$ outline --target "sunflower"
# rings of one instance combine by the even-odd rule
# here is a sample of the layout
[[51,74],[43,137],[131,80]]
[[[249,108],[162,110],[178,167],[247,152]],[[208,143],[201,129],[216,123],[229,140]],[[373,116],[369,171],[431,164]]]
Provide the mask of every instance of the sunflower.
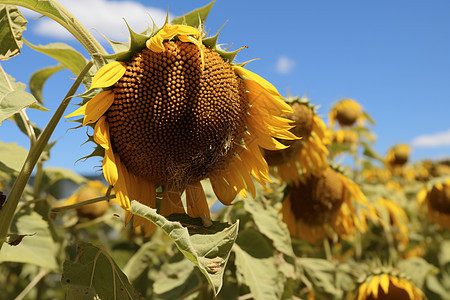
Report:
[[398,275],[389,274],[394,272],[382,273],[369,276],[358,286],[357,296],[353,299],[358,300],[367,300],[371,299],[388,300],[390,299],[395,300],[419,300],[426,299],[422,291],[415,286],[412,282]]
[[[104,196],[107,192],[107,188],[102,182],[98,181],[89,181],[84,185],[82,186],[73,193],[62,205],[65,206]],[[106,201],[97,202],[76,208],[76,211],[79,218],[86,218],[92,220],[102,216],[105,213],[109,206],[109,203]]]
[[365,119],[372,123],[373,122],[366,112],[364,112],[360,104],[354,100],[349,98],[341,100],[335,104],[329,113],[329,120],[330,128],[334,128],[336,119],[341,127],[352,126],[356,123],[361,127],[364,125]]
[[[320,176],[312,175],[305,177],[305,181],[296,186],[289,186],[282,205],[282,219],[287,225],[292,236],[302,239],[310,243],[314,243],[326,237],[332,238],[336,233],[339,237],[345,238],[357,231],[363,232],[367,230],[366,216],[374,217],[373,212],[366,209],[368,207],[366,197],[361,191],[358,185],[353,182],[341,173],[328,167]],[[365,208],[361,207],[355,208],[352,200],[359,204],[367,207]]]
[[390,148],[385,158],[385,162],[388,168],[395,174],[399,175],[402,173],[403,167],[408,161],[411,150],[410,146],[406,144],[399,144]]
[[450,230],[450,178],[448,178],[443,180],[439,180],[432,185],[430,189],[425,187],[418,192],[417,197],[416,195],[420,207],[423,208],[425,204],[427,208],[427,215],[428,219],[437,224]]
[[409,241],[408,234],[408,229],[406,225],[409,221],[406,213],[401,206],[391,200],[384,198],[378,198],[375,205],[377,213],[379,217],[380,222],[384,222],[383,226],[388,226],[393,231],[393,235],[398,242],[399,242],[403,249],[406,249]]
[[[85,103],[68,117],[83,116],[83,125],[94,126],[93,141],[102,148],[96,153],[103,153],[103,172],[106,180],[114,189],[121,206],[128,211],[130,207],[130,200],[136,200],[156,209],[156,186],[162,187],[159,213],[165,216],[175,213],[186,213],[193,217],[210,218],[209,207],[200,181],[208,177],[218,200],[229,206],[237,194],[246,196],[246,190],[255,195],[255,187],[250,175],[262,184],[269,180],[268,167],[259,147],[274,150],[288,148],[275,139],[297,139],[290,131],[292,127],[289,120],[279,116],[292,112],[292,108],[285,103],[275,87],[263,78],[239,65],[230,63],[237,52],[224,52],[215,43],[217,36],[205,38],[202,31],[187,25],[170,25],[166,22],[162,28],[154,30],[147,38],[132,32],[130,45],[139,50],[127,55],[119,55],[116,61],[110,62],[97,71],[92,81],[91,89],[103,89],[100,93]],[[144,219],[134,216],[135,226],[144,224]],[[126,222],[130,221],[132,215],[127,212]],[[140,48],[135,46],[140,40],[144,43]]]
[[295,127],[291,129],[292,133],[302,138],[298,140],[280,140],[280,142],[291,147],[281,150],[270,150],[264,149],[264,157],[271,168],[271,172],[277,177],[281,178],[282,181],[297,184],[302,180],[305,175],[312,174],[320,174],[328,167],[327,160],[328,151],[326,147],[329,143],[329,139],[326,135],[326,127],[324,122],[318,117],[314,106],[310,104],[308,98],[305,97],[301,98],[290,98],[286,99],[287,103],[292,107],[293,113],[284,116],[293,121],[292,123]]

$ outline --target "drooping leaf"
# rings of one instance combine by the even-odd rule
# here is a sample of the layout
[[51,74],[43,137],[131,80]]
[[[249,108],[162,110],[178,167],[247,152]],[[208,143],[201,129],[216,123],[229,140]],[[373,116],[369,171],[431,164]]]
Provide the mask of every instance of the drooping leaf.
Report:
[[[66,44],[62,43],[54,43],[46,45],[34,45],[25,40],[23,41],[30,47],[35,50],[53,58],[59,62],[65,67],[69,69],[75,76],[78,76],[88,62],[84,56],[76,50],[70,46]],[[90,83],[90,79],[85,78],[82,83],[87,87]]]
[[77,184],[81,184],[86,183],[87,179],[84,177],[80,175],[69,169],[60,168],[56,167],[46,167],[43,172],[44,174],[44,181],[47,186],[50,186],[60,180],[65,179],[69,180]]
[[45,83],[48,79],[51,76],[58,71],[64,68],[64,66],[62,65],[57,65],[55,66],[46,67],[44,68],[39,70],[32,74],[32,75],[29,81],[29,88],[31,92],[32,95],[36,98],[39,103],[43,105],[44,104],[42,96],[42,90]]
[[[21,132],[25,134],[26,135],[28,135],[25,125],[24,121],[20,116],[20,114],[15,114],[8,119],[13,122],[17,125]],[[35,133],[35,134],[37,138],[40,134],[42,130],[40,128],[39,129],[35,123],[31,122],[31,126],[33,129]]]
[[202,24],[204,24],[205,21],[212,7],[215,2],[215,0],[200,8],[194,10],[180,17],[176,18],[174,18],[171,22],[171,24],[184,24],[197,28]]
[[24,209],[14,216],[11,227],[11,233],[19,235],[29,235],[16,246],[4,245],[0,252],[0,262],[8,261],[13,262],[28,263],[44,267],[53,270],[57,270],[59,266],[56,260],[57,247],[51,236],[48,224],[39,214],[29,209]]
[[0,68],[0,125],[6,119],[10,117],[19,112],[24,108],[36,103],[36,99],[30,94],[24,91],[25,89],[25,84],[19,82],[15,82],[14,78],[7,74]]
[[381,162],[384,162],[384,159],[374,150],[372,146],[365,142],[361,142],[361,146],[362,145],[364,150],[363,154],[368,157],[375,159]]
[[160,272],[160,277],[154,282],[154,292],[158,295],[158,299],[184,299],[188,295],[195,291],[201,284],[200,278],[198,276],[193,264],[187,259],[176,262],[171,262],[164,265]]
[[170,238],[184,255],[197,266],[207,279],[216,295],[220,290],[222,286],[222,279],[224,270],[229,257],[230,252],[236,238],[238,229],[238,222],[221,231],[213,232],[210,228],[206,228],[203,234],[197,230],[196,234],[190,235],[189,231],[178,222],[170,221],[158,214],[155,209],[150,208],[136,201],[132,201],[130,211],[135,214],[145,218],[160,227]]
[[277,250],[291,257],[295,257],[291,244],[291,240],[289,232],[285,223],[280,219],[279,211],[272,206],[268,205],[269,206],[264,207],[260,201],[249,199],[251,200],[244,201],[244,207],[252,216],[256,225],[261,233],[271,240]]
[[91,295],[96,295],[100,299],[142,299],[142,297],[137,293],[129,282],[127,278],[103,247],[98,247],[88,243],[80,242],[77,247],[78,257],[77,262],[65,261],[63,268],[63,273],[61,279],[62,286],[67,289],[67,299],[93,299]]
[[5,143],[0,140],[0,170],[8,173],[11,172],[18,173],[21,169],[24,162],[29,152],[24,148],[20,146],[15,143]]
[[19,54],[23,44],[22,37],[23,32],[26,28],[27,21],[18,9],[14,5],[10,5],[0,4],[0,60],[6,60],[10,58]]
[[261,234],[255,230],[249,229],[240,232],[237,242],[232,249],[235,254],[235,262],[238,281],[248,286],[250,289],[253,299],[279,299],[283,292],[283,288],[279,284],[279,274],[271,247]]

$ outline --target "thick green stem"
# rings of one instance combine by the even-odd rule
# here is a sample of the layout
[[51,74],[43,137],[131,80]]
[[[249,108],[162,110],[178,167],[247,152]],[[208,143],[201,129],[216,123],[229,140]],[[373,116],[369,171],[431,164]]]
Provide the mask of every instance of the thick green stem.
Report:
[[12,219],[22,194],[28,182],[33,170],[43,151],[47,145],[50,138],[53,132],[64,113],[72,97],[75,93],[80,85],[84,77],[93,65],[91,60],[85,67],[80,74],[61,103],[50,121],[40,135],[35,144],[30,150],[21,171],[16,180],[8,196],[5,204],[0,211],[0,250],[5,240],[12,220]]
[[[53,6],[50,10],[48,7],[44,8],[45,4],[40,4],[39,1],[26,1],[28,2],[17,0],[0,0],[0,3],[15,5],[27,8],[48,17],[52,19],[61,25],[71,33],[83,46],[89,53],[96,66],[100,67],[104,65],[103,55],[107,55],[107,53],[101,45],[83,25],[69,12],[55,0],[51,0],[47,1]],[[54,9],[54,13],[50,12]]]

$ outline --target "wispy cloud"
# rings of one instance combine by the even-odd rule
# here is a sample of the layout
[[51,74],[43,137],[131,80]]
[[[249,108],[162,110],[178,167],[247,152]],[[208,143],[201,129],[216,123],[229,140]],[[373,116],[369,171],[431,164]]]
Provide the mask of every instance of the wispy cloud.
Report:
[[280,56],[278,60],[276,65],[276,69],[279,73],[284,74],[289,74],[295,66],[295,61],[285,56]]
[[415,147],[435,147],[450,146],[450,128],[449,130],[428,135],[421,135],[413,139],[412,144]]
[[[126,41],[128,34],[127,28],[123,19],[127,21],[130,27],[136,32],[140,32],[146,29],[153,18],[158,26],[163,26],[166,16],[166,11],[158,8],[150,7],[144,5],[138,2],[132,1],[85,0],[60,0],[59,3],[75,16],[88,30],[94,29],[109,38],[115,40]],[[64,39],[70,39],[73,37],[64,28],[55,22],[47,18],[41,18],[30,28],[36,34]],[[24,14],[29,17],[36,17],[36,14],[24,10]]]

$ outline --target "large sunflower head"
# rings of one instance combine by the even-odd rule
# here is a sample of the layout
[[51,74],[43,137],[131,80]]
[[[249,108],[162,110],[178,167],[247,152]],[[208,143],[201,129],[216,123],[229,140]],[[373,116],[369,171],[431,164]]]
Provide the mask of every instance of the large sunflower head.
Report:
[[357,122],[357,125],[362,127],[366,119],[372,122],[367,113],[363,111],[362,107],[359,103],[352,99],[347,98],[341,100],[335,104],[329,113],[329,120],[330,128],[334,128],[335,123],[336,119],[341,127],[352,126]]
[[287,225],[292,236],[302,239],[310,243],[314,243],[326,237],[332,238],[335,234],[344,239],[358,230],[362,232],[367,230],[366,216],[373,217],[372,212],[365,210],[368,206],[366,198],[358,186],[343,174],[331,168],[327,168],[321,175],[312,175],[305,177],[305,181],[296,186],[290,186],[283,202],[282,209],[283,220]]
[[[228,205],[238,193],[245,196],[247,190],[254,194],[255,188],[250,174],[262,184],[269,180],[267,164],[261,153],[260,146],[273,151],[288,148],[275,139],[296,139],[295,135],[288,130],[292,128],[288,119],[279,116],[292,112],[292,108],[284,102],[274,86],[259,76],[232,62],[237,52],[224,52],[216,44],[217,36],[206,38],[202,30],[186,25],[170,25],[166,22],[162,28],[153,30],[148,36],[131,33],[130,51],[115,56],[116,60],[109,63],[100,69],[93,78],[91,88],[103,90],[69,116],[83,116],[83,125],[94,126],[93,140],[98,144],[103,160],[103,173],[109,184],[113,186],[123,208],[128,209],[132,198],[152,207],[156,206],[156,185],[162,186],[160,213],[164,215],[187,212],[192,217],[210,218],[209,208],[200,181],[209,178],[216,195],[221,202]],[[144,221],[139,218],[134,219],[139,225]]]
[[428,188],[425,187],[418,192],[417,197],[418,202],[420,207],[426,206],[428,219],[437,224],[443,227],[450,229],[450,178],[442,180],[438,180]]
[[371,300],[375,299],[382,300],[421,300],[426,298],[422,291],[418,288],[409,280],[404,276],[394,269],[390,271],[383,272],[376,272],[376,274],[370,274],[361,282],[357,290],[357,295],[352,299],[359,300]]
[[290,146],[289,148],[280,150],[270,150],[264,149],[264,156],[271,169],[272,173],[286,182],[298,184],[303,177],[310,174],[320,174],[328,167],[327,160],[328,151],[326,147],[330,142],[326,134],[326,127],[324,123],[317,114],[315,107],[306,97],[287,97],[286,102],[293,108],[293,112],[284,116],[291,120],[294,127],[290,130],[293,134],[302,138],[297,140],[279,140],[282,144]]

